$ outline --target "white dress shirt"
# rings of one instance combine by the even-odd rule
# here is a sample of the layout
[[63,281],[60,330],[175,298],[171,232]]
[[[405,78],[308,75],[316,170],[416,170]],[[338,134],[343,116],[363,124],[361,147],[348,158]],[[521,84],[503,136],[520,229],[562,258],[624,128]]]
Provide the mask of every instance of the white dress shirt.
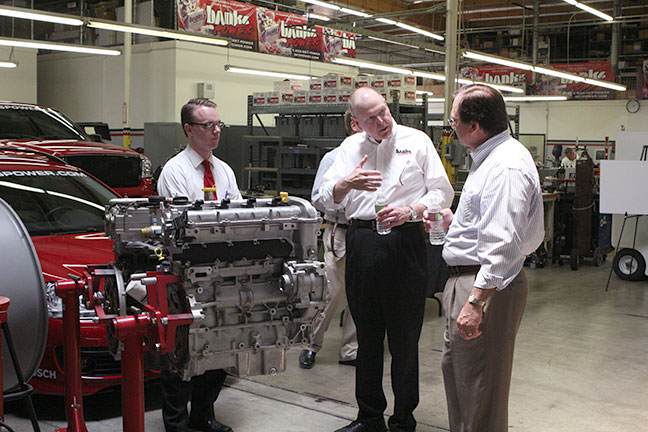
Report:
[[324,214],[324,219],[330,222],[336,222],[343,224],[347,224],[347,220],[344,215],[344,211],[341,209],[335,210],[329,209],[321,202],[320,186],[324,175],[333,164],[340,147],[336,147],[324,155],[320,162],[313,185],[311,197],[311,202],[315,208]]
[[[204,174],[205,170],[202,165],[203,159],[199,154],[188,145],[184,150],[172,158],[165,164],[158,181],[157,188],[159,194],[166,197],[185,196],[192,201],[204,198]],[[233,200],[242,198],[233,171],[226,163],[212,155],[209,160],[216,188],[216,193],[219,200],[226,198]]]
[[561,167],[564,168],[575,168],[576,166],[576,159],[572,160],[566,156],[562,159],[561,163]]
[[482,265],[474,283],[474,287],[503,289],[515,278],[522,268],[526,256],[535,251],[544,238],[543,206],[538,174],[532,158],[527,149],[510,135],[507,130],[486,141],[471,152],[473,163],[463,189],[458,207],[448,231],[443,251],[443,258],[449,266]]
[[[446,208],[451,205],[454,193],[437,152],[430,139],[423,131],[397,124],[392,118],[393,126],[392,135],[378,143],[363,132],[347,137],[340,146],[333,165],[325,174],[320,189],[320,199],[326,208],[335,209],[344,208],[347,221],[353,218],[367,220],[375,219],[375,202],[378,194],[385,197],[389,206],[402,207],[418,202],[429,208],[434,203]],[[377,192],[351,190],[340,203],[334,203],[333,190],[336,183],[355,169],[365,154],[368,158],[363,169],[380,171],[383,179],[381,187]]]

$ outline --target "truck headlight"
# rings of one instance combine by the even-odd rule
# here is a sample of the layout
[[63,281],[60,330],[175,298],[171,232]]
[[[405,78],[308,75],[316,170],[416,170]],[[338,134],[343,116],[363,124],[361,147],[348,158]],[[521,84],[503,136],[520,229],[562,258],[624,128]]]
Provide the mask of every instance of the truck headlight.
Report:
[[144,178],[152,177],[153,170],[151,161],[148,157],[142,154],[140,154],[141,162],[141,177]]

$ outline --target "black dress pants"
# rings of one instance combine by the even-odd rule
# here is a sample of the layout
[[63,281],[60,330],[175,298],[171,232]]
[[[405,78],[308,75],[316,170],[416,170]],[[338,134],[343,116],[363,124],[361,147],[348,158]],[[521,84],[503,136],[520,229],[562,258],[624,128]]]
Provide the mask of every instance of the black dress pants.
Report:
[[389,235],[380,235],[370,228],[348,227],[347,238],[346,286],[349,307],[356,325],[359,345],[356,366],[356,396],[359,407],[358,419],[366,423],[383,422],[383,414],[387,404],[382,386],[383,370],[384,339],[386,334],[392,359],[391,368],[392,387],[395,398],[394,415],[388,420],[391,430],[414,431],[416,424],[413,413],[419,401],[418,366],[418,343],[423,321],[427,276],[425,235],[421,223],[407,223],[393,229]]
[[[193,377],[190,381],[183,381],[177,372],[165,370],[161,372],[161,379],[163,399],[162,413],[166,432],[187,432],[189,425],[202,425],[208,421],[214,419],[213,405],[219,394],[226,377],[225,371],[220,369],[207,371],[202,375]],[[189,417],[187,403],[191,398],[191,413]]]

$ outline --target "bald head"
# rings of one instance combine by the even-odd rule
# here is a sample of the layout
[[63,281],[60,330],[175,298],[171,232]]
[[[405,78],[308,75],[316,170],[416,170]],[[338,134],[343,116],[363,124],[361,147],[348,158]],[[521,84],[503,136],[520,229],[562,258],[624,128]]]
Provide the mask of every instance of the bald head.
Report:
[[393,120],[387,104],[381,94],[371,87],[361,87],[352,94],[349,100],[349,109],[353,117],[362,130],[370,137],[379,142],[391,136],[393,125]]

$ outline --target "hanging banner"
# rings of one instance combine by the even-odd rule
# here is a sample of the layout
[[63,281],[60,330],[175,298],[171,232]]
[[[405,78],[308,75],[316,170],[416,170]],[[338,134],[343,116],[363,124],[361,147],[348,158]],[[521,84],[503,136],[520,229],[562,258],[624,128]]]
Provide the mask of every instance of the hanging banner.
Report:
[[329,61],[331,56],[355,57],[355,34],[343,32],[319,26],[309,26],[306,16],[269,9],[231,0],[177,0],[178,22],[178,29],[230,38],[230,47],[310,60]]
[[[547,75],[537,74],[535,86],[531,89],[534,94],[543,95],[564,95],[571,99],[611,99],[615,96],[612,90]],[[485,67],[466,67],[461,69],[461,76],[466,78],[477,79],[493,83],[511,85],[522,88],[527,88],[532,82],[532,72],[505,66],[487,66]],[[609,60],[598,62],[561,64],[550,64],[549,67],[555,69],[602,81],[614,82],[614,77]]]

